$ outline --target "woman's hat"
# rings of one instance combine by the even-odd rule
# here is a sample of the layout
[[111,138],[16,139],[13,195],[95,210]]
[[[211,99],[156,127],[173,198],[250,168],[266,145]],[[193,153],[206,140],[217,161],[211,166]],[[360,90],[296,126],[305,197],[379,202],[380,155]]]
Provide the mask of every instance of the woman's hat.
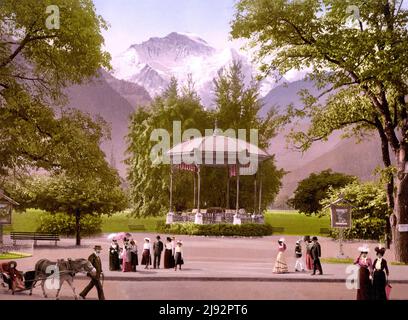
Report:
[[358,250],[362,253],[368,253],[370,251],[368,247],[365,245],[358,248]]
[[277,241],[281,242],[285,242],[285,239],[283,238],[281,238]]
[[179,240],[178,239],[177,244],[182,244],[182,242],[183,241]]
[[380,246],[375,248],[375,252],[378,254],[379,253],[382,255],[384,255],[386,250],[384,247]]
[[147,237],[143,239],[146,241],[149,241],[150,243],[150,238]]

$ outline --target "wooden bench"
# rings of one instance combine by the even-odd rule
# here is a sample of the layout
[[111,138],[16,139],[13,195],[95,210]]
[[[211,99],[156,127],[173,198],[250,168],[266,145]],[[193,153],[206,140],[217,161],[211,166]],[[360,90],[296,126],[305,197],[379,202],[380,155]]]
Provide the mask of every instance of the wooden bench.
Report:
[[146,230],[144,225],[128,225],[129,230],[132,231],[144,231]]
[[282,233],[286,230],[285,229],[284,227],[272,227],[272,232],[275,233],[275,232]]
[[326,235],[330,234],[330,229],[328,228],[320,228],[320,234]]
[[37,241],[53,241],[55,242],[55,246],[57,246],[57,242],[61,240],[58,234],[52,233],[31,232],[11,232],[10,235],[11,240],[13,240],[13,245],[16,245],[17,240],[34,240],[34,246],[38,245],[37,244]]

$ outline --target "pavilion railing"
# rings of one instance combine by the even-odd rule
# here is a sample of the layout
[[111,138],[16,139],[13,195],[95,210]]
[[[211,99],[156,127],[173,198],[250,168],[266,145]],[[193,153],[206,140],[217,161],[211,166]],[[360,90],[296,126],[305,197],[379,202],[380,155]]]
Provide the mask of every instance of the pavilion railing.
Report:
[[[214,224],[227,223],[232,224],[234,220],[235,213],[202,213],[203,219],[203,224]],[[260,224],[264,224],[264,216],[262,215],[238,214],[242,224],[251,223]],[[175,213],[173,217],[173,223],[195,222],[195,213]]]

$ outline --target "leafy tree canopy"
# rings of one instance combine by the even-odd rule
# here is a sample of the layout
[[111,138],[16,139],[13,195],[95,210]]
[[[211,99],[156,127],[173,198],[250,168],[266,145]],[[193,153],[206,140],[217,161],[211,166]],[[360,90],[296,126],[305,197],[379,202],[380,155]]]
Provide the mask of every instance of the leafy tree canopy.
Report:
[[299,211],[299,212],[307,215],[318,214],[322,209],[321,201],[328,197],[330,189],[337,189],[345,186],[352,182],[356,181],[357,178],[352,176],[346,175],[341,173],[333,172],[329,169],[318,173],[312,173],[305,179],[300,181],[293,197],[288,200],[288,205]]

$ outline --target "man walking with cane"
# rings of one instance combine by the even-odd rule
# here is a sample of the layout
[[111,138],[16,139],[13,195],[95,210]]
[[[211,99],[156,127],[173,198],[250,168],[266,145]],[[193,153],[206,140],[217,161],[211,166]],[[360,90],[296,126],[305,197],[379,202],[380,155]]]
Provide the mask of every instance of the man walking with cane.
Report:
[[102,247],[98,245],[97,244],[94,248],[94,253],[91,254],[88,259],[94,267],[95,269],[95,274],[88,273],[87,275],[91,278],[90,282],[79,295],[81,298],[85,299],[90,290],[95,286],[97,290],[99,300],[105,300],[105,298],[101,281],[101,276],[103,276],[102,265],[100,257],[100,253],[102,249]]
[[312,237],[313,245],[310,252],[313,260],[313,271],[312,275],[314,275],[316,274],[316,270],[319,270],[319,274],[322,275],[323,273],[321,264],[320,260],[321,254],[321,247],[316,236]]

